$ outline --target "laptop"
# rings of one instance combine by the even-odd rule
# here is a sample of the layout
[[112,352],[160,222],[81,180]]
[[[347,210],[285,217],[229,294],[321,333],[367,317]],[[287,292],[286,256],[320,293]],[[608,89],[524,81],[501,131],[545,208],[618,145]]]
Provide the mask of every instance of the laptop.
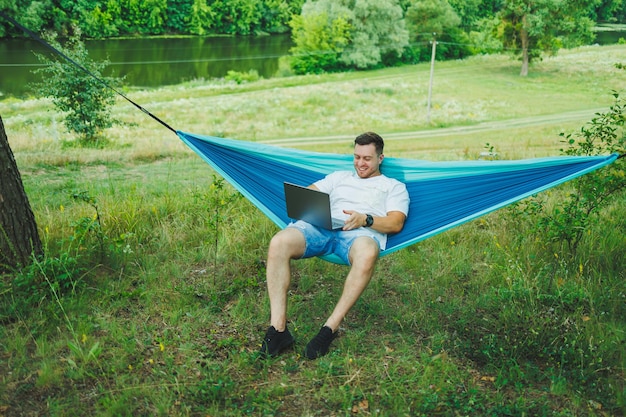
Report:
[[316,226],[330,230],[342,229],[344,225],[344,221],[339,219],[333,219],[331,215],[329,194],[317,190],[286,182],[284,182],[284,186],[287,214],[290,218],[305,221]]

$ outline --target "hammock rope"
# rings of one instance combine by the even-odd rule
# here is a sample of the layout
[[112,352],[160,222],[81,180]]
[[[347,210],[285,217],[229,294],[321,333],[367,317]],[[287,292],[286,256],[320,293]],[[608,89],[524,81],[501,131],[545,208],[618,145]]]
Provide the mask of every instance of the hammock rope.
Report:
[[155,120],[163,126],[174,133],[177,133],[175,129],[158,117],[128,97],[116,88],[73,59],[44,40],[38,35],[22,25],[13,18],[0,10],[0,15],[29,36],[41,44],[47,49],[60,56],[96,80],[105,87],[110,89],[117,94],[126,100],[142,112]]
[[[539,158],[511,161],[434,162],[386,157],[382,166],[382,173],[405,183],[411,198],[409,215],[402,231],[388,237],[387,247],[381,254],[381,257],[532,195],[607,165],[626,155],[613,154],[606,156],[588,156]],[[284,180],[308,185],[336,170],[352,170],[352,155],[310,152],[255,143],[188,133],[176,130],[102,79],[48,43],[3,12],[0,15],[34,39],[82,70],[175,134],[277,225],[282,228],[291,221],[286,214],[283,187]],[[330,262],[343,263],[337,256],[322,257]]]

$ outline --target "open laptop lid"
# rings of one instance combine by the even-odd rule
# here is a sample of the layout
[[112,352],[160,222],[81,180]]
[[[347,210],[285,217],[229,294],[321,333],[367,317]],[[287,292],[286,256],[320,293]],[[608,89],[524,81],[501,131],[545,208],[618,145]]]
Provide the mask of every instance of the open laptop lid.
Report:
[[332,219],[331,215],[329,194],[317,190],[286,182],[284,182],[284,186],[287,214],[291,218],[305,221],[316,226],[330,230],[341,229],[344,225],[343,221],[336,219]]

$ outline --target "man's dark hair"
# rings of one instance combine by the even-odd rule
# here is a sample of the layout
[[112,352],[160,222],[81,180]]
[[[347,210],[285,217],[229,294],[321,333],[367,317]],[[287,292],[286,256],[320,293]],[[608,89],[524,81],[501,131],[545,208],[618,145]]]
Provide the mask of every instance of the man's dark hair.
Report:
[[377,154],[379,155],[383,154],[384,142],[381,136],[376,133],[372,132],[365,132],[356,137],[355,142],[354,140],[355,145],[365,145],[374,144],[376,149]]

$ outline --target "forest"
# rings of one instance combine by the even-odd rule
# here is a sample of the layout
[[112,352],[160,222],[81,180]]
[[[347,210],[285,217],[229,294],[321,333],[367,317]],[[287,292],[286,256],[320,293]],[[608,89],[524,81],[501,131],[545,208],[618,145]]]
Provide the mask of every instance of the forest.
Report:
[[[103,38],[132,36],[217,35],[257,35],[269,33],[284,33],[290,31],[290,23],[294,17],[300,14],[305,3],[318,3],[320,1],[288,0],[59,0],[6,0],[0,11],[19,18],[25,26],[36,32],[52,31],[62,35],[68,33],[76,25],[86,37],[93,38]],[[459,27],[466,32],[479,31],[484,27],[486,20],[492,19],[507,8],[536,7],[551,3],[557,7],[572,7],[581,15],[597,23],[618,23],[626,21],[626,2],[619,0],[581,0],[565,2],[554,0],[548,2],[508,0],[343,0],[334,3],[351,8],[368,8],[371,4],[398,5],[405,13],[412,7],[418,6],[427,9],[449,5],[459,18]],[[24,35],[5,20],[0,20],[0,38]]]
[[[618,24],[626,20],[626,7],[621,0],[534,1],[520,0],[305,0],[240,0],[232,1],[208,0],[150,0],[94,1],[43,0],[39,1],[14,0],[0,11],[6,16],[0,22],[0,37],[25,36],[20,25],[45,37],[108,39],[118,37],[181,36],[247,36],[289,33],[294,43],[291,53],[290,68],[296,74],[304,74],[371,69],[430,61],[432,45],[436,42],[438,60],[460,59],[479,54],[506,53],[518,56],[522,62],[520,75],[527,76],[530,63],[546,55],[554,55],[561,49],[593,44],[598,24]],[[21,24],[13,24],[7,16],[17,16]]]

